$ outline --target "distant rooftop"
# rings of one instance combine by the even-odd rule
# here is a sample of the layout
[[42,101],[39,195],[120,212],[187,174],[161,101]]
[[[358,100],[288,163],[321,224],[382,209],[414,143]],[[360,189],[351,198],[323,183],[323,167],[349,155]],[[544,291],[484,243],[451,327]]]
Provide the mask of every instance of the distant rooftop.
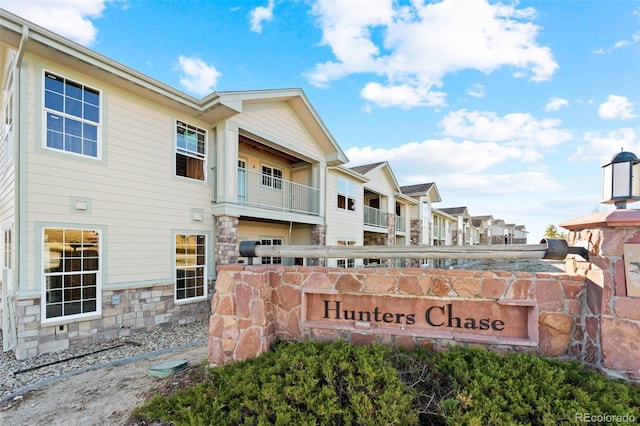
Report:
[[378,163],[366,164],[368,165],[363,165],[352,167],[350,169],[357,172],[361,174],[365,174],[379,166],[385,163],[383,162],[376,162]]
[[425,183],[412,185],[402,186],[400,188],[403,194],[410,194],[426,193],[433,187],[434,183],[432,182],[430,183]]
[[467,211],[467,207],[455,207],[451,208],[440,208],[439,210],[443,211],[444,212],[455,216],[456,215],[460,215]]

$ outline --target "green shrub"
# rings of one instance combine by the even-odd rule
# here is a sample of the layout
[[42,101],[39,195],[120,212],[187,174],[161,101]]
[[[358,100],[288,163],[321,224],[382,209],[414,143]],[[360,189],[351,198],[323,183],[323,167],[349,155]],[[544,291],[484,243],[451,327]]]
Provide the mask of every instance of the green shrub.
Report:
[[640,387],[620,380],[610,380],[576,362],[565,362],[521,354],[502,355],[484,350],[453,347],[443,354],[421,348],[413,350],[398,349],[392,350],[379,345],[359,347],[343,343],[306,343],[280,343],[272,350],[257,358],[222,367],[208,369],[205,379],[196,385],[179,391],[169,398],[157,397],[133,412],[142,418],[163,420],[178,425],[290,425],[413,425],[572,425],[589,423],[581,420],[579,415],[626,417],[632,425],[640,418]]
[[640,419],[640,388],[622,381],[610,380],[576,362],[565,362],[521,354],[502,355],[479,349],[453,348],[439,357],[437,368],[452,380],[458,404],[447,403],[447,422],[451,424],[486,425],[543,425],[576,424],[581,413],[588,413],[593,416],[602,415],[617,415]]
[[313,425],[317,424],[344,425],[418,424],[418,416],[411,406],[414,394],[398,377],[395,369],[384,359],[389,350],[380,345],[361,347],[342,342],[332,343],[307,343],[280,343],[275,349],[256,358],[226,366],[210,369],[207,380],[191,388],[179,391],[170,398],[156,397],[135,412],[150,419],[160,419],[176,424],[203,425],[207,424],[224,425]]

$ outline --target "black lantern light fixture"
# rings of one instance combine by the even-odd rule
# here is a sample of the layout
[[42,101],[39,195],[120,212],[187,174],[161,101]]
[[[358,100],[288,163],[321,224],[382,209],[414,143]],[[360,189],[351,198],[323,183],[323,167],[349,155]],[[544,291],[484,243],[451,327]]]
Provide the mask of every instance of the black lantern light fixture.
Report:
[[611,162],[603,166],[603,199],[602,203],[609,204],[615,204],[616,208],[621,209],[625,209],[628,202],[633,202],[640,201],[640,161],[635,154],[623,150],[612,158]]

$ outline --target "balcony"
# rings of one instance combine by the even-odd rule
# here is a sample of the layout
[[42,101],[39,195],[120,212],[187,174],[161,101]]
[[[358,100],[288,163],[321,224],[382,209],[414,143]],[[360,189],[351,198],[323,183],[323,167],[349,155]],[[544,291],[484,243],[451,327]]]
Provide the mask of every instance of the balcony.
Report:
[[378,228],[382,228],[386,230],[388,226],[388,213],[378,209],[367,206],[364,206],[364,225]]
[[395,228],[396,232],[406,232],[406,220],[405,216],[402,216],[396,215],[396,221]]
[[247,206],[252,206],[279,211],[312,215],[319,215],[320,197],[319,189],[271,176],[258,173],[242,168],[238,168],[238,203]]

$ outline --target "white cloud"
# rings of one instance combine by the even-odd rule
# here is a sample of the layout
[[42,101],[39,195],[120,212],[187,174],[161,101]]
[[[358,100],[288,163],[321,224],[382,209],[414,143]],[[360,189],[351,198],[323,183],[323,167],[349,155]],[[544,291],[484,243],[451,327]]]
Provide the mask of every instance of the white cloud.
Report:
[[556,97],[552,97],[545,107],[545,110],[548,112],[553,111],[557,111],[563,107],[569,106],[569,102],[565,99]]
[[616,42],[609,48],[600,48],[594,49],[593,53],[599,54],[603,54],[610,53],[615,49],[626,47],[626,46],[635,44],[640,42],[640,32],[639,32],[632,35],[630,40],[621,40]]
[[274,0],[269,0],[268,6],[264,7],[257,7],[252,10],[250,14],[251,20],[251,31],[255,32],[259,34],[262,30],[262,23],[271,21],[273,18]]
[[[411,143],[388,149],[365,147],[350,148],[345,152],[352,161],[348,166],[376,162],[382,159],[388,160],[399,183],[403,185],[436,181],[441,192],[446,194],[445,204],[449,206],[454,205],[466,205],[473,209],[473,214],[485,214],[479,210],[488,196],[497,196],[502,200],[506,194],[518,196],[529,193],[554,191],[562,186],[544,170],[526,170],[521,166],[529,154],[529,150],[515,147],[506,147],[490,142],[455,141],[450,138]],[[494,213],[496,209],[495,205],[487,207],[486,212]]]
[[391,107],[396,106],[408,109],[418,106],[444,106],[446,93],[430,91],[430,87],[423,87],[406,84],[391,86],[383,86],[374,82],[370,82],[365,85],[361,92],[362,98],[379,106],[386,107]]
[[476,84],[471,87],[471,88],[467,90],[467,94],[473,97],[477,98],[481,98],[485,96],[485,86],[481,84]]
[[53,1],[31,0],[5,0],[1,3],[3,8],[13,13],[85,46],[91,45],[96,40],[97,30],[90,19],[99,19],[107,4],[113,0],[69,0]]
[[459,194],[472,194],[476,196],[516,194],[539,192],[546,192],[555,190],[561,187],[559,183],[546,173],[538,172],[520,172],[522,173],[488,174],[455,174],[439,176],[437,184]]
[[561,128],[559,120],[538,119],[528,114],[508,114],[500,116],[490,112],[467,111],[463,109],[449,113],[441,121],[444,137],[440,139],[430,139],[388,148],[355,147],[345,151],[352,164],[365,164],[385,160],[389,161],[399,182],[405,184],[427,182],[437,179],[437,185],[451,196],[463,194],[468,199],[482,195],[515,194],[558,190],[562,186],[545,169],[543,153],[572,139],[572,133]]
[[330,61],[316,65],[314,69],[308,76],[311,84],[322,87],[333,81],[353,73],[370,72],[383,72],[384,68],[377,58],[380,53],[380,49],[372,39],[371,29],[385,26],[391,23],[393,15],[392,0],[368,0],[364,8],[362,2],[345,0],[319,0],[313,6],[312,10],[318,17],[318,23],[323,32],[322,45],[328,45],[338,61]]
[[472,215],[492,214],[496,217],[526,225],[537,242],[543,234],[545,226],[575,216],[575,211],[569,212],[547,209],[542,210],[535,196],[543,193],[546,200],[559,191],[566,191],[564,178],[550,171],[547,162],[543,162],[543,149],[545,154],[558,155],[551,148],[572,138],[571,133],[560,128],[560,121],[538,119],[527,114],[507,114],[503,116],[488,112],[472,112],[461,110],[449,114],[440,122],[444,135],[441,139],[429,139],[388,148],[356,147],[345,150],[353,165],[376,162],[383,159],[389,162],[400,185],[435,182],[444,198],[440,207],[467,206]]
[[583,139],[585,143],[577,148],[574,153],[569,156],[569,161],[574,162],[595,162],[601,165],[609,163],[614,156],[622,150],[632,152],[640,155],[640,131],[632,128],[622,128],[617,130],[605,132],[588,132],[583,135]]
[[561,121],[550,119],[538,119],[527,113],[510,113],[501,117],[492,112],[470,111],[463,109],[447,114],[441,122],[445,135],[474,140],[497,142],[510,146],[522,147],[531,149],[548,148],[564,143],[572,139],[572,133],[559,127]]
[[603,103],[599,106],[598,111],[599,116],[603,119],[631,119],[637,116],[633,111],[633,105],[625,96],[609,95],[606,102]]
[[[441,86],[443,77],[448,73],[469,69],[489,73],[501,67],[509,66],[534,81],[548,80],[558,68],[549,48],[536,44],[539,27],[533,24],[535,10],[531,8],[519,9],[515,6],[490,3],[484,0],[446,0],[436,3],[411,2],[411,6],[399,6],[391,0],[370,0],[364,8],[361,2],[346,0],[318,0],[312,9],[323,32],[322,44],[332,48],[334,60],[319,64],[307,75],[311,84],[321,87],[354,73],[369,73],[378,75],[385,81],[369,82],[361,92],[370,101],[385,106],[441,105],[433,101],[443,99],[445,94],[432,95],[433,88]],[[405,93],[407,101],[383,102],[382,89],[391,94]]]
[[640,42],[640,32],[633,34],[630,40],[621,40],[617,42],[613,45],[613,48],[620,48]]
[[401,172],[406,175],[421,174],[425,169],[434,175],[457,173],[473,173],[483,171],[491,167],[508,161],[519,160],[527,155],[527,150],[515,147],[505,147],[493,142],[456,141],[452,139],[433,139],[420,142],[413,142],[391,148],[356,147],[348,149],[346,153],[352,164],[365,164],[379,161],[383,158],[388,161],[397,163],[399,167],[393,169],[396,174]]
[[217,71],[214,66],[206,64],[202,59],[195,57],[191,58],[183,56],[179,56],[179,69],[181,73],[180,82],[187,90],[198,95],[205,95],[213,91],[218,79],[222,74]]

